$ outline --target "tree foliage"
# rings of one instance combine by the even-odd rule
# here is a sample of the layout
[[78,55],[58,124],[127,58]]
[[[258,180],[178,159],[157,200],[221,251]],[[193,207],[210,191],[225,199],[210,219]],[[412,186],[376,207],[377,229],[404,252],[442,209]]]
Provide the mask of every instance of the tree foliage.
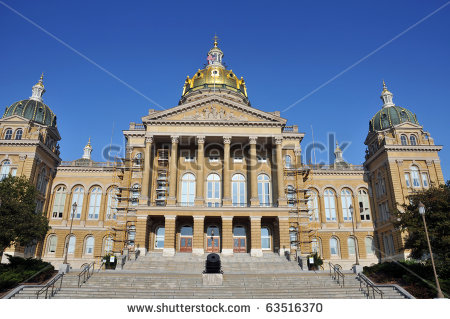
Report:
[[0,198],[1,202],[0,211],[0,257],[4,250],[13,243],[18,243],[22,245],[26,245],[30,243],[34,240],[41,240],[49,229],[47,218],[41,213],[35,213],[37,191],[35,187],[30,183],[26,177],[16,177],[8,176],[0,182]]
[[425,205],[426,211],[425,216],[431,245],[437,268],[443,278],[449,278],[450,272],[449,268],[450,262],[450,180],[447,183],[438,187],[432,187],[426,190],[418,191],[409,197],[411,203],[403,205],[403,212],[397,212],[397,218],[396,227],[404,231],[406,235],[405,248],[411,250],[410,258],[421,259],[430,262],[429,250],[426,238],[423,220],[418,210],[418,205],[420,201]]

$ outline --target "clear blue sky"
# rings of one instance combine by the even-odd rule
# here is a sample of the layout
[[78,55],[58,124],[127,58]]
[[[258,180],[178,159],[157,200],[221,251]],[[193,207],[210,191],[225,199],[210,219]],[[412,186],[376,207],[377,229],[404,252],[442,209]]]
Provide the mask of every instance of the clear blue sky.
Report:
[[[110,143],[112,128],[114,122],[113,144],[123,144],[122,130],[128,128],[129,121],[139,122],[149,109],[158,107],[72,51],[7,8],[2,3],[9,5],[165,108],[177,106],[185,77],[203,66],[215,32],[220,38],[219,44],[225,55],[224,59],[237,75],[245,78],[251,105],[265,111],[283,110],[447,2],[442,0],[414,1],[248,1],[84,1],[22,1],[0,0],[0,99],[4,107],[31,95],[31,88],[44,70],[46,93],[43,100],[57,115],[63,161],[80,158],[88,137],[92,137],[94,160],[101,160],[101,149]],[[327,132],[335,132],[339,142],[352,141],[343,158],[352,163],[360,165],[363,161],[369,119],[380,109],[381,80],[385,79],[396,104],[411,109],[424,127],[444,149],[440,153],[445,178],[450,178],[450,135],[448,131],[450,111],[450,4],[281,115],[306,133],[302,149],[311,141],[311,124],[314,129],[315,141],[327,144]],[[317,161],[328,161],[327,153],[317,153]]]

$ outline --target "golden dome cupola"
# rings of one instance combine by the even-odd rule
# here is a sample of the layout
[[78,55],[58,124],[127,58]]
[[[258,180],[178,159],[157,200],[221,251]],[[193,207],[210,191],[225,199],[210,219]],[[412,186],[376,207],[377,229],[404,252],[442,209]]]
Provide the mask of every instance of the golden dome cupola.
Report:
[[237,97],[245,103],[250,105],[247,95],[246,83],[242,77],[239,79],[232,71],[227,69],[223,62],[224,55],[221,49],[218,47],[217,36],[214,36],[214,46],[208,51],[207,58],[207,62],[204,68],[197,71],[191,79],[188,75],[184,84],[182,96],[179,103],[181,104],[188,100],[189,96],[195,92],[198,93],[211,93],[215,94],[224,93],[229,93]]

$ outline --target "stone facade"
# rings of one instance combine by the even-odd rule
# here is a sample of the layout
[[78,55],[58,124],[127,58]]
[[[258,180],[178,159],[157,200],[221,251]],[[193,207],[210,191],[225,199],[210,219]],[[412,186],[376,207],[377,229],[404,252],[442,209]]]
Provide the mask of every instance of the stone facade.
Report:
[[[2,172],[6,172],[4,161],[9,159],[9,172],[26,176],[37,185],[45,168],[45,187],[41,185],[42,210],[49,218],[51,229],[44,240],[35,247],[28,247],[27,253],[50,261],[57,266],[62,263],[67,248],[69,262],[75,267],[97,260],[107,253],[123,253],[159,251],[167,257],[182,252],[196,254],[215,252],[226,254],[247,253],[257,257],[269,252],[285,255],[289,258],[305,258],[316,252],[325,260],[349,269],[358,255],[360,264],[369,265],[390,258],[405,258],[401,235],[393,229],[391,215],[413,190],[444,182],[438,156],[439,146],[435,146],[432,138],[416,123],[406,121],[388,128],[369,132],[366,142],[368,149],[364,166],[352,165],[342,160],[342,152],[337,146],[335,163],[328,165],[307,165],[301,162],[301,142],[305,134],[298,132],[298,126],[287,126],[279,112],[263,112],[250,105],[243,79],[239,80],[221,64],[223,54],[215,43],[216,60],[187,80],[178,106],[162,111],[149,110],[140,123],[132,123],[123,133],[126,140],[125,158],[109,162],[95,162],[90,159],[92,148],[88,142],[82,159],[66,162],[60,160],[56,142],[60,140],[56,126],[41,124],[20,115],[8,113],[0,120]],[[411,167],[419,167],[420,186],[412,186]],[[401,135],[416,135],[416,145],[402,145]],[[23,128],[21,139],[7,138],[9,128],[13,131]],[[5,253],[24,255],[24,248],[12,245]],[[76,202],[78,206],[72,219],[72,205]],[[409,187],[405,179],[405,174],[410,174]],[[74,240],[69,240],[70,224]],[[387,202],[387,211],[379,205]]]

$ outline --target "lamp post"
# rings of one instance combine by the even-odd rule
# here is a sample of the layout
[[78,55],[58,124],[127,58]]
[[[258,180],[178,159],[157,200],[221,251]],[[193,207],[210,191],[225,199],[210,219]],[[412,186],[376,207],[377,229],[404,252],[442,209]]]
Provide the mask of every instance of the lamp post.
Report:
[[70,240],[72,233],[73,220],[74,218],[77,207],[77,203],[75,201],[72,206],[72,214],[70,228],[69,232],[69,236],[65,246],[65,255],[63,264],[67,264],[68,250],[68,248]]
[[354,209],[352,205],[353,204],[350,204],[349,209],[351,214],[352,222],[353,234],[353,238],[355,246],[356,265],[359,265],[359,256],[358,258],[359,252],[358,244],[357,242],[355,233],[354,216]]
[[425,216],[425,205],[421,202],[419,202],[418,206],[420,215],[422,216],[423,222],[424,224],[426,237],[430,254],[435,279],[438,292],[437,297],[440,298],[445,298],[441,290],[437,274],[435,267],[433,255],[430,242],[426,223]]

